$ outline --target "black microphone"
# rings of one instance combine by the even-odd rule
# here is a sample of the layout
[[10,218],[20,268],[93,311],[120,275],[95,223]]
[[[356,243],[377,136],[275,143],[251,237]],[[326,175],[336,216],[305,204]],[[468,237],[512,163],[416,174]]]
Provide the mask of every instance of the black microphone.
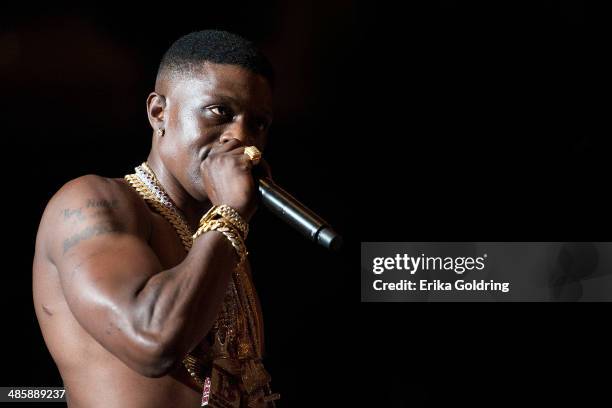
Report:
[[276,184],[270,179],[266,177],[260,177],[258,180],[258,189],[262,202],[269,210],[308,238],[328,249],[335,251],[341,247],[342,243],[342,237],[337,233],[320,217]]

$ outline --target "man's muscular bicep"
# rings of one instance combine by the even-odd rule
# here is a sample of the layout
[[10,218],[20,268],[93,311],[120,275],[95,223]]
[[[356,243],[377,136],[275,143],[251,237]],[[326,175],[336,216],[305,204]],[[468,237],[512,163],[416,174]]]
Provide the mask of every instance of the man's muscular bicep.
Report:
[[73,314],[83,328],[103,346],[129,365],[135,367],[146,364],[147,350],[155,352],[155,342],[141,333],[135,323],[142,317],[136,306],[137,293],[153,275],[161,272],[162,268],[158,259],[146,241],[142,217],[136,203],[118,184],[88,175],[94,179],[77,181],[76,185],[64,187],[50,203],[46,221],[51,226],[48,247],[50,258],[57,268],[65,298]]

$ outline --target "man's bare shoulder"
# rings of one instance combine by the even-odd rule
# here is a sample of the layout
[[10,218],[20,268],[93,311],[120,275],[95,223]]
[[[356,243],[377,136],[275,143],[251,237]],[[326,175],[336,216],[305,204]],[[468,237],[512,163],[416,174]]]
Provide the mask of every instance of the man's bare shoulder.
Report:
[[111,228],[139,235],[146,239],[150,234],[151,224],[150,212],[147,206],[137,193],[122,179],[115,179],[89,174],[71,180],[63,185],[52,197],[46,207],[41,220],[37,236],[36,251],[44,253],[48,259],[53,260],[53,255],[60,251],[60,245],[64,247],[61,251],[65,251],[71,242],[59,242],[68,235],[85,231],[95,232],[96,228]]
[[90,208],[108,209],[119,208],[119,201],[141,210],[146,208],[143,202],[138,195],[123,179],[109,178],[91,174],[88,174],[69,181],[62,186],[53,196],[46,208],[55,207],[60,207],[64,204],[84,199],[87,207]]

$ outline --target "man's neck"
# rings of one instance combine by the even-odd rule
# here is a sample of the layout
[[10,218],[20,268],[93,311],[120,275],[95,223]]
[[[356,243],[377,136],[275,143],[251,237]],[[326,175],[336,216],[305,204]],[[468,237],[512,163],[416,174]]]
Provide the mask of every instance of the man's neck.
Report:
[[165,167],[156,155],[150,154],[147,160],[148,165],[155,174],[162,187],[185,217],[192,231],[196,230],[199,224],[199,220],[210,207],[210,203],[201,203],[196,200],[184,189],[180,183]]

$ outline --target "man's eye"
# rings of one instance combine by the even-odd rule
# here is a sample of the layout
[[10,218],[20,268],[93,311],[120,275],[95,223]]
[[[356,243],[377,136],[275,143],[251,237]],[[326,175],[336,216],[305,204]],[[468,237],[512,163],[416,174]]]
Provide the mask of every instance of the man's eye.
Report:
[[222,106],[212,106],[207,108],[216,115],[219,116],[226,116],[229,114],[229,110]]

